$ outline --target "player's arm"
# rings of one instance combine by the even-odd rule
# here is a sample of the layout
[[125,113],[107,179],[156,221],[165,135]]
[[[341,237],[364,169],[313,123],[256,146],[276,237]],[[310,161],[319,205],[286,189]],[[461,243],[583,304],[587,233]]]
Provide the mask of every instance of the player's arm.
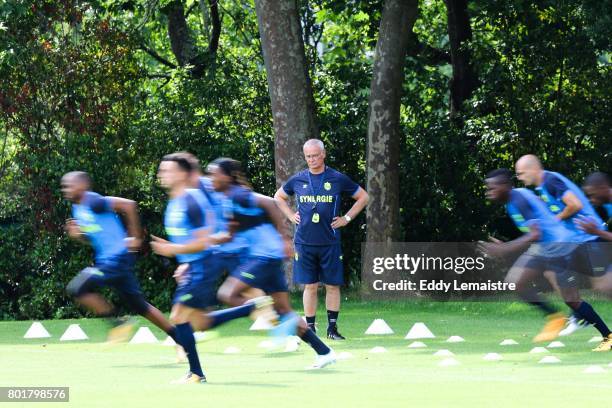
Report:
[[299,224],[300,220],[299,212],[295,212],[290,208],[288,204],[289,196],[285,191],[283,187],[280,187],[276,192],[274,196],[274,200],[276,204],[284,216],[288,219],[295,224]]
[[561,199],[566,206],[561,212],[555,216],[560,220],[564,220],[571,217],[578,212],[583,208],[583,206],[580,200],[573,192],[568,190],[564,194]]
[[156,254],[167,257],[173,257],[179,254],[188,254],[200,252],[204,250],[210,246],[210,236],[211,228],[205,225],[205,218],[207,215],[193,197],[189,196],[187,203],[187,216],[192,227],[194,228],[193,233],[193,239],[188,242],[180,244],[171,242],[156,236],[151,235],[152,240],[151,247]]
[[285,246],[285,253],[289,258],[292,254],[292,243],[286,223],[284,221],[283,217],[276,200],[264,195],[252,193],[255,205],[264,210],[271,220],[277,230],[282,236]]
[[64,228],[69,237],[74,240],[87,245],[89,241],[86,236],[82,231],[79,226],[76,220],[71,218],[66,221]]
[[587,233],[593,235],[597,236],[604,240],[608,241],[612,241],[612,232],[604,230],[604,229],[599,227],[596,222],[587,217],[581,216],[574,221],[578,228]]
[[137,204],[135,201],[119,197],[107,197],[111,208],[115,212],[124,216],[126,227],[129,239],[127,245],[128,249],[131,251],[138,251],[142,244],[142,240],[143,236]]
[[184,244],[177,244],[151,234],[152,243],[151,241],[151,247],[156,254],[167,257],[174,257],[179,254],[187,254],[200,252],[206,249],[210,245],[209,236],[210,228],[201,228],[193,232],[194,239]]
[[342,217],[334,217],[333,221],[331,225],[334,229],[345,226],[352,220],[359,215],[359,214],[366,206],[369,200],[369,195],[363,188],[359,187],[352,197],[355,201],[355,202],[348,212]]
[[481,242],[477,245],[480,251],[492,257],[501,257],[513,253],[523,251],[529,247],[533,242],[537,242],[541,238],[541,233],[537,222],[533,222],[530,226],[529,232],[526,233],[514,240],[506,242],[496,240],[492,242]]

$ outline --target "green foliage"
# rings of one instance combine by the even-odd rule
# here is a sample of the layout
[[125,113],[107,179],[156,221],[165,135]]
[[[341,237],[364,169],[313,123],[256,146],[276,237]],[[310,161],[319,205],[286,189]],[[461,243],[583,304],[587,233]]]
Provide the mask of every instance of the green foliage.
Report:
[[[57,185],[62,174],[76,168],[90,172],[98,192],[137,200],[146,232],[162,235],[161,218],[166,199],[154,180],[160,156],[176,150],[190,150],[205,163],[221,155],[241,159],[256,189],[270,195],[275,191],[272,119],[253,0],[219,1],[222,29],[219,48],[202,78],[192,79],[188,67],[177,68],[168,37],[164,2],[116,0],[76,1],[24,0],[0,3],[0,318],[71,317],[82,312],[64,295],[64,286],[79,270],[92,262],[89,250],[66,240],[61,227],[69,212]],[[480,85],[465,106],[460,121],[450,121],[448,112],[451,65],[412,54],[406,60],[401,123],[403,134],[400,168],[402,236],[407,241],[473,240],[492,233],[510,238],[515,232],[498,210],[485,203],[481,178],[488,170],[501,166],[511,167],[518,156],[527,152],[541,155],[547,167],[561,171],[577,181],[592,169],[610,170],[611,97],[610,24],[612,17],[609,1],[477,1],[469,2],[473,39],[468,46]],[[382,0],[352,1],[319,0],[299,2],[321,136],[328,147],[328,163],[364,185],[368,99]],[[138,263],[137,274],[151,302],[166,310],[170,302],[172,265],[146,251]],[[419,17],[414,28],[420,44],[449,53],[444,0],[420,1]],[[365,238],[365,217],[361,216],[343,232],[346,268],[349,285],[359,284],[360,244]],[[198,48],[205,49],[210,38],[210,18],[195,1],[185,1],[187,21]]]

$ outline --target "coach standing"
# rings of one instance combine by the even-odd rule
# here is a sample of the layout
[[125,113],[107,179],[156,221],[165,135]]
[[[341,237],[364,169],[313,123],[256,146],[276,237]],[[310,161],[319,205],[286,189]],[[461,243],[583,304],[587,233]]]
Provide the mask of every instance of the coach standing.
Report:
[[[317,293],[319,282],[324,282],[326,289],[326,304],[328,319],[327,338],[335,340],[344,340],[337,328],[337,322],[340,306],[340,287],[343,283],[343,267],[339,228],[344,227],[361,212],[368,202],[368,193],[346,175],[324,165],[326,154],[323,142],[317,139],[310,139],[304,144],[303,151],[308,168],[292,176],[276,193],[274,197],[280,209],[291,222],[297,225],[295,235],[294,282],[304,285],[303,301],[306,320],[311,329],[315,330],[315,317],[317,306]],[[346,215],[339,216],[342,193],[349,194],[356,201]],[[296,197],[297,211],[295,212],[288,206],[288,199],[292,194]]]

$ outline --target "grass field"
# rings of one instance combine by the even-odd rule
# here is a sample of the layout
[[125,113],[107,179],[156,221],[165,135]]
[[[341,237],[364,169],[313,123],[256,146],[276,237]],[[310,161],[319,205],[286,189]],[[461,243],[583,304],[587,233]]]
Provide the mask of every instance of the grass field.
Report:
[[[344,304],[340,319],[340,330],[349,340],[332,344],[336,352],[349,351],[355,356],[320,371],[308,371],[303,368],[312,363],[314,354],[306,344],[294,353],[272,353],[258,348],[258,343],[267,338],[265,332],[248,332],[249,320],[233,322],[220,328],[218,337],[198,344],[200,355],[209,383],[204,385],[169,385],[170,381],[183,375],[188,366],[175,363],[174,348],[160,345],[105,345],[106,326],[98,319],[42,322],[54,337],[47,340],[25,340],[21,337],[32,322],[0,322],[0,386],[70,386],[70,402],[52,406],[97,407],[258,407],[262,406],[335,407],[365,407],[380,406],[431,407],[491,406],[498,407],[536,406],[573,407],[602,406],[608,403],[612,392],[612,353],[594,353],[589,350],[595,345],[586,341],[598,333],[590,327],[562,340],[567,347],[549,350],[563,362],[556,364],[537,364],[543,355],[527,353],[533,346],[531,338],[543,324],[540,315],[519,303],[373,303],[349,302]],[[425,341],[427,349],[408,349],[409,341],[402,339],[413,323],[423,321],[438,337]],[[69,323],[79,323],[90,337],[89,341],[60,343],[59,338]],[[397,334],[384,336],[365,336],[364,332],[374,318],[384,318]],[[438,367],[441,358],[432,355],[438,349],[450,349],[461,365],[449,367]],[[612,304],[595,303],[606,320],[612,321]],[[596,364],[605,367],[606,373],[584,374],[585,367]],[[501,353],[503,361],[482,361],[483,354],[490,352]],[[466,342],[449,344],[444,341],[451,335],[461,335]],[[512,338],[520,343],[515,346],[499,346],[500,340]],[[389,352],[382,354],[372,354],[368,351],[375,346],[384,346]],[[241,354],[223,354],[228,346],[240,347]],[[318,315],[321,333],[325,328],[325,313],[322,309]],[[38,403],[23,404],[12,403],[5,406],[42,406]],[[152,329],[159,339],[165,338],[159,330]]]

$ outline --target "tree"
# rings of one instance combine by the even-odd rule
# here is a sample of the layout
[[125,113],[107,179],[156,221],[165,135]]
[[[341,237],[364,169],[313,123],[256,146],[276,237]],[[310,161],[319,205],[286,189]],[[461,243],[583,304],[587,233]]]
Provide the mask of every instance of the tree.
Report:
[[387,242],[399,239],[400,224],[399,219],[399,185],[398,170],[401,132],[400,127],[400,110],[402,89],[404,80],[404,65],[412,33],[412,28],[418,15],[418,0],[387,0],[384,5],[374,60],[374,66],[369,100],[367,142],[367,189],[371,198],[367,211],[367,242]]
[[314,99],[305,54],[297,0],[256,0],[256,10],[265,65],[267,74],[273,119],[275,139],[275,170],[277,186],[279,185],[304,166],[301,150],[306,139],[318,137]]
[[472,34],[467,7],[468,0],[445,0],[447,11],[447,17],[448,31],[451,53],[451,61],[453,69],[453,73],[450,83],[450,109],[451,117],[456,117],[457,113],[462,110],[462,103],[469,98],[474,90],[477,86],[478,82],[476,75],[472,67],[469,48],[466,43],[472,39]]

